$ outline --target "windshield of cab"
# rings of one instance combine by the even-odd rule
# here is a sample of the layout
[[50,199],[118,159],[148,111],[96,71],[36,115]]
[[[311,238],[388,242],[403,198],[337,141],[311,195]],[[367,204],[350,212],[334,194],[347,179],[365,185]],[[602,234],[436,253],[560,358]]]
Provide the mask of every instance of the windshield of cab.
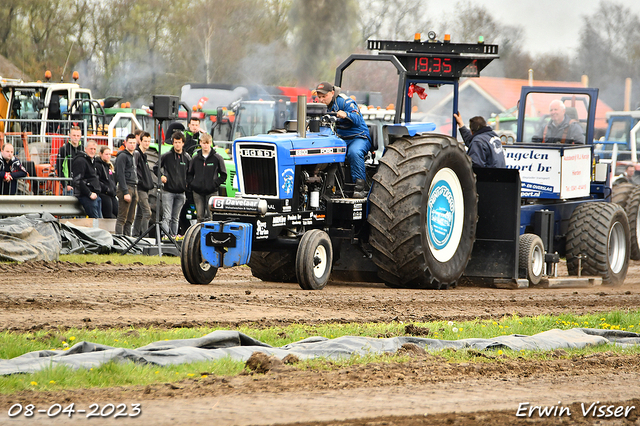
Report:
[[547,93],[531,92],[526,95],[524,109],[525,115],[522,142],[565,144],[585,144],[587,132],[589,111],[592,100],[590,96],[585,94],[553,93]]

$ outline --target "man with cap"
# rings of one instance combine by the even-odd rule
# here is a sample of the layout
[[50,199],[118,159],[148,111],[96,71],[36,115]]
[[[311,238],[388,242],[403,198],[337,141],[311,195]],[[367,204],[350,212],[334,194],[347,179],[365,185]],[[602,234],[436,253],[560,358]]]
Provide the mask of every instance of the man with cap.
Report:
[[350,164],[352,180],[355,184],[353,198],[364,198],[367,194],[365,168],[364,157],[371,147],[370,137],[368,128],[355,101],[343,94],[339,94],[340,88],[328,82],[322,82],[316,86],[315,91],[320,103],[327,105],[329,112],[335,112],[338,119],[336,126],[336,131],[339,137],[345,140],[347,147],[347,158]]

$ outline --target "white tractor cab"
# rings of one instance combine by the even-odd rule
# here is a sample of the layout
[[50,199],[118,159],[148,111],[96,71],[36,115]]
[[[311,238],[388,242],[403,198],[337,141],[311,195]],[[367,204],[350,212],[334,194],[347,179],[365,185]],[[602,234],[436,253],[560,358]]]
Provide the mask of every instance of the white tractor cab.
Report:
[[[79,126],[82,132],[84,145],[87,139],[95,139],[99,145],[106,145],[115,151],[120,143],[119,133],[124,129],[143,128],[134,114],[122,112],[107,116],[101,103],[93,98],[90,89],[81,87],[78,83],[28,82],[17,79],[7,79],[0,77],[0,131],[4,132],[4,142],[11,142],[14,146],[16,155],[23,163],[29,174],[26,194],[61,195],[59,177],[55,177],[56,159],[58,151],[68,139],[69,130],[73,126]],[[74,81],[78,79],[77,72],[74,72]],[[50,72],[45,75],[50,80]],[[38,181],[37,185],[32,181]]]
[[[4,79],[0,77],[0,87],[2,91],[0,102],[0,129],[8,133],[13,132],[27,132],[32,135],[43,135],[48,132],[55,132],[59,133],[66,130],[63,121],[68,121],[72,115],[74,119],[83,119],[86,114],[95,113],[92,109],[99,107],[93,100],[90,89],[82,88],[76,83],[28,82],[15,79]],[[95,123],[90,122],[88,127],[95,127]],[[48,121],[47,125],[43,126],[43,121]]]

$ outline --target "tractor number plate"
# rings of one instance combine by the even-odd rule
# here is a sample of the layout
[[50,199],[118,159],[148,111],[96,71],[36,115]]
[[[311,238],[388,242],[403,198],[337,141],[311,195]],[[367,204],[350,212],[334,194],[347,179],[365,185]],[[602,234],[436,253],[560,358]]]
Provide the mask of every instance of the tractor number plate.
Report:
[[218,247],[225,247],[232,248],[236,247],[236,236],[231,233],[223,232],[210,232],[205,236],[205,241],[207,246]]

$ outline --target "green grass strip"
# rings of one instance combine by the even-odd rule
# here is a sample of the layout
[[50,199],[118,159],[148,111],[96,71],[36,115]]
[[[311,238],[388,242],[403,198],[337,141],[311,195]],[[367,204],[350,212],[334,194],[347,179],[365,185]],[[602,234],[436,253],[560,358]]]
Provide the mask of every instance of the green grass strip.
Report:
[[[531,317],[508,316],[498,320],[479,320],[460,322],[437,322],[405,324],[401,322],[356,324],[294,325],[264,328],[239,327],[237,330],[268,344],[277,347],[313,336],[332,338],[344,336],[393,337],[407,335],[406,326],[416,327],[413,335],[437,339],[454,340],[469,338],[490,338],[502,335],[518,334],[531,335],[552,329],[591,328],[634,331],[640,328],[640,311],[614,312],[586,315],[542,315]],[[212,375],[232,376],[240,373],[244,368],[244,363],[227,359],[164,367],[126,363],[111,363],[90,369],[72,370],[68,367],[54,366],[35,373],[0,377],[0,393],[9,394],[23,390],[53,390],[134,385],[178,381],[184,379]],[[133,348],[141,347],[155,341],[194,338],[203,336],[217,329],[200,327],[175,329],[140,328],[100,330],[75,329],[24,333],[0,332],[0,358],[9,359],[35,350],[65,350],[82,340],[116,347]],[[322,359],[306,361],[297,364],[297,368],[304,369],[338,368],[342,366],[375,362],[405,362],[408,358],[400,356],[372,355],[354,357],[329,363]],[[498,357],[478,358],[463,351],[447,350],[437,353],[450,362],[502,362]],[[623,348],[612,344],[576,350],[567,350],[568,354],[573,355],[609,351],[622,354],[640,354],[640,346]],[[507,358],[544,359],[550,355],[539,351],[522,351],[500,350],[493,354],[502,355]],[[425,329],[430,331],[424,336]]]

